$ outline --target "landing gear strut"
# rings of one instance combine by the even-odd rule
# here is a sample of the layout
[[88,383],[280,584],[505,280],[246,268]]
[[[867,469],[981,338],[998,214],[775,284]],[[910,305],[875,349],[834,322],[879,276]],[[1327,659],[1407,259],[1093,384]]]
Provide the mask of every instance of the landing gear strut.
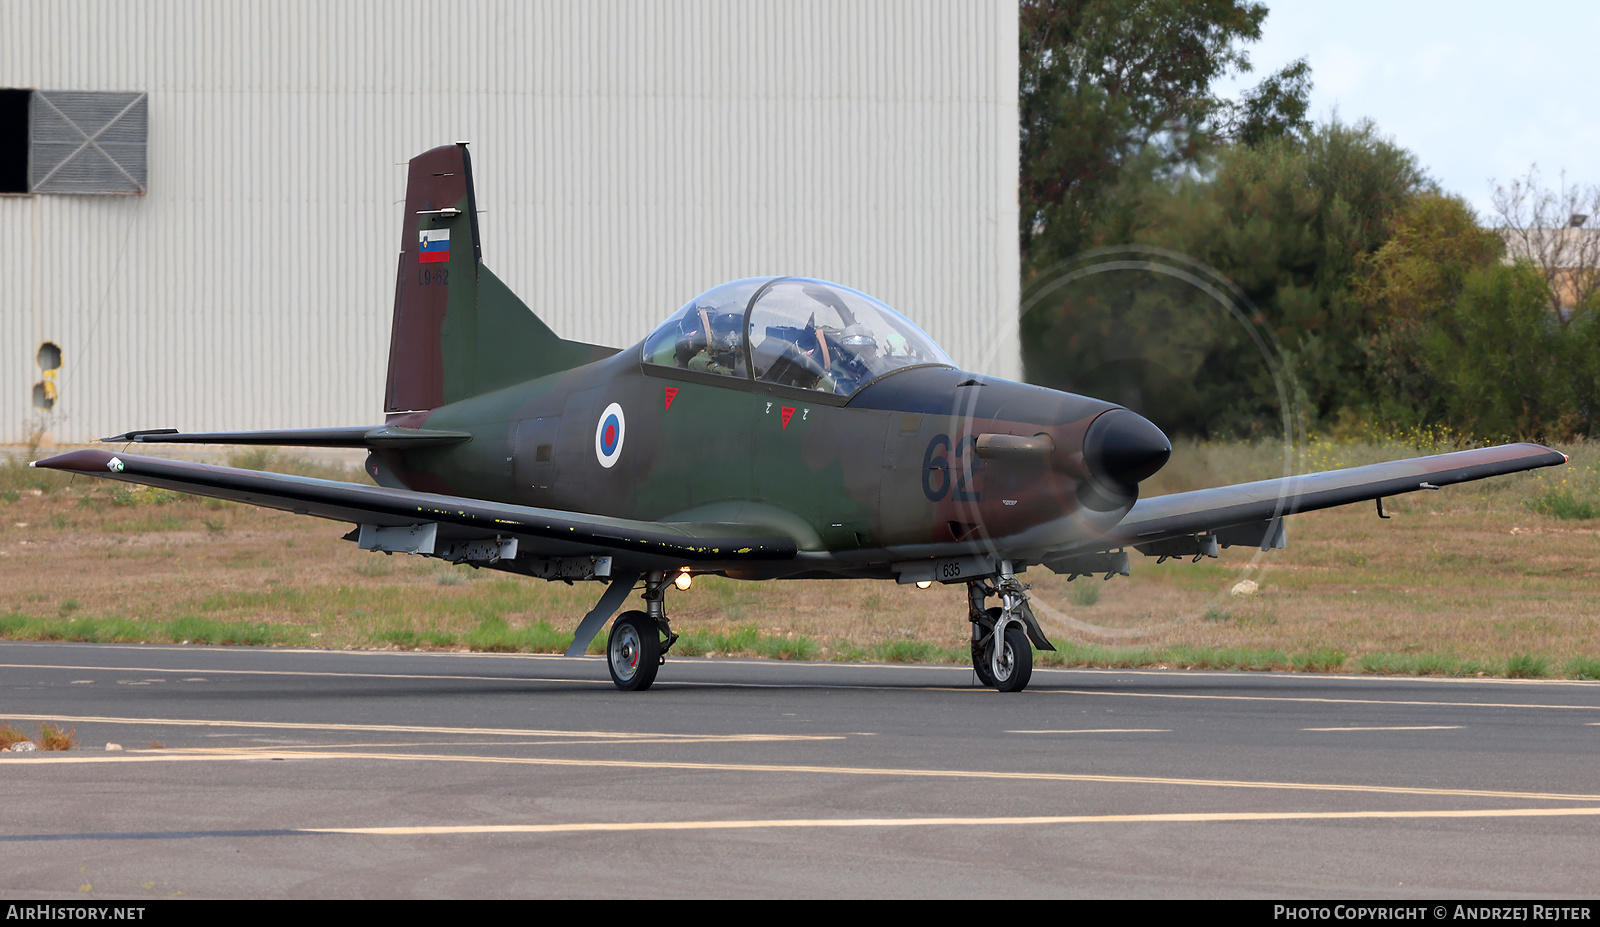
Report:
[[607,647],[608,668],[615,685],[625,691],[644,691],[653,684],[659,667],[664,663],[666,653],[679,637],[671,631],[664,609],[664,594],[667,583],[664,573],[656,572],[647,575],[644,595],[647,611],[632,610],[619,615],[613,624]]
[[[1009,561],[1002,561],[1001,571],[994,581],[981,579],[968,582],[969,620],[972,625],[971,651],[974,671],[983,684],[1003,692],[1021,692],[1030,681],[1033,662],[1033,643],[1046,650],[1055,649],[1042,634],[1028,604],[1027,587],[1017,580]],[[985,608],[985,599],[991,595],[999,595],[1002,606]]]

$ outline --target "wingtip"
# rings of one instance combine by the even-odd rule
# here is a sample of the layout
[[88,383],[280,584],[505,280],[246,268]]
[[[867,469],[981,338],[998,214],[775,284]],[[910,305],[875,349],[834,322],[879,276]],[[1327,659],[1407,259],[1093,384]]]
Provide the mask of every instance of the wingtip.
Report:
[[82,448],[40,460],[28,462],[30,467],[56,470],[98,473],[105,469],[105,465],[111,454],[97,449]]

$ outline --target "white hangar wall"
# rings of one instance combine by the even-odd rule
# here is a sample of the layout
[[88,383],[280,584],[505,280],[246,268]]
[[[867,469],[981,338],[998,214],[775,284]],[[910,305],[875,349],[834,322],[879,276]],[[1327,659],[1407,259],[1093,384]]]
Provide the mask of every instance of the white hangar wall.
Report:
[[[1014,0],[726,2],[313,2],[13,0],[0,6],[0,88],[148,92],[148,183],[146,195],[0,195],[0,442],[19,443],[41,427],[57,442],[79,442],[132,428],[245,429],[380,422],[407,157],[462,138],[471,141],[485,262],[564,337],[630,345],[697,292],[739,276],[797,274],[834,280],[874,294],[916,320],[968,369],[1018,377],[1017,16]],[[58,401],[47,414],[33,404],[40,344],[59,345]]]

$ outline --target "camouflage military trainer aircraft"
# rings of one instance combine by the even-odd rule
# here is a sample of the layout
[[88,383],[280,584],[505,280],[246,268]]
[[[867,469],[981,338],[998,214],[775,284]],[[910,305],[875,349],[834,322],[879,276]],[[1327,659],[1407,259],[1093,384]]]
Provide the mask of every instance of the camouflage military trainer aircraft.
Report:
[[611,677],[622,690],[647,690],[675,639],[664,608],[666,589],[703,573],[746,579],[872,578],[967,585],[973,666],[986,685],[1018,692],[1030,681],[1034,648],[1051,649],[1017,574],[1037,566],[1071,575],[1128,573],[1130,548],[1150,556],[1216,555],[1220,546],[1283,547],[1285,515],[1566,462],[1563,454],[1532,444],[1508,445],[1138,500],[1138,485],[1167,462],[1170,442],[1150,421],[1108,402],[961,371],[920,328],[881,302],[844,286],[793,277],[745,279],[718,286],[693,299],[636,346],[620,350],[559,339],[482,263],[469,158],[464,144],[435,148],[410,161],[383,425],[301,430],[184,434],[171,429],[132,432],[104,440],[366,448],[371,486],[89,450],[72,451],[35,464],[327,518],[355,526],[346,537],[368,550],[418,554],[550,580],[597,580],[609,586],[579,625],[569,654],[580,654],[642,580],[644,608],[615,618],[607,650]]

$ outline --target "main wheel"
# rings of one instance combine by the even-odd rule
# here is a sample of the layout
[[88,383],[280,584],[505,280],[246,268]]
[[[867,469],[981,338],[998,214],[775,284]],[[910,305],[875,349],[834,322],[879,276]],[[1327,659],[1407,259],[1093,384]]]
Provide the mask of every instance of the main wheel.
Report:
[[652,685],[660,664],[660,636],[656,622],[644,612],[630,611],[622,614],[615,621],[609,636],[607,650],[608,668],[616,686],[625,691],[644,691]]

